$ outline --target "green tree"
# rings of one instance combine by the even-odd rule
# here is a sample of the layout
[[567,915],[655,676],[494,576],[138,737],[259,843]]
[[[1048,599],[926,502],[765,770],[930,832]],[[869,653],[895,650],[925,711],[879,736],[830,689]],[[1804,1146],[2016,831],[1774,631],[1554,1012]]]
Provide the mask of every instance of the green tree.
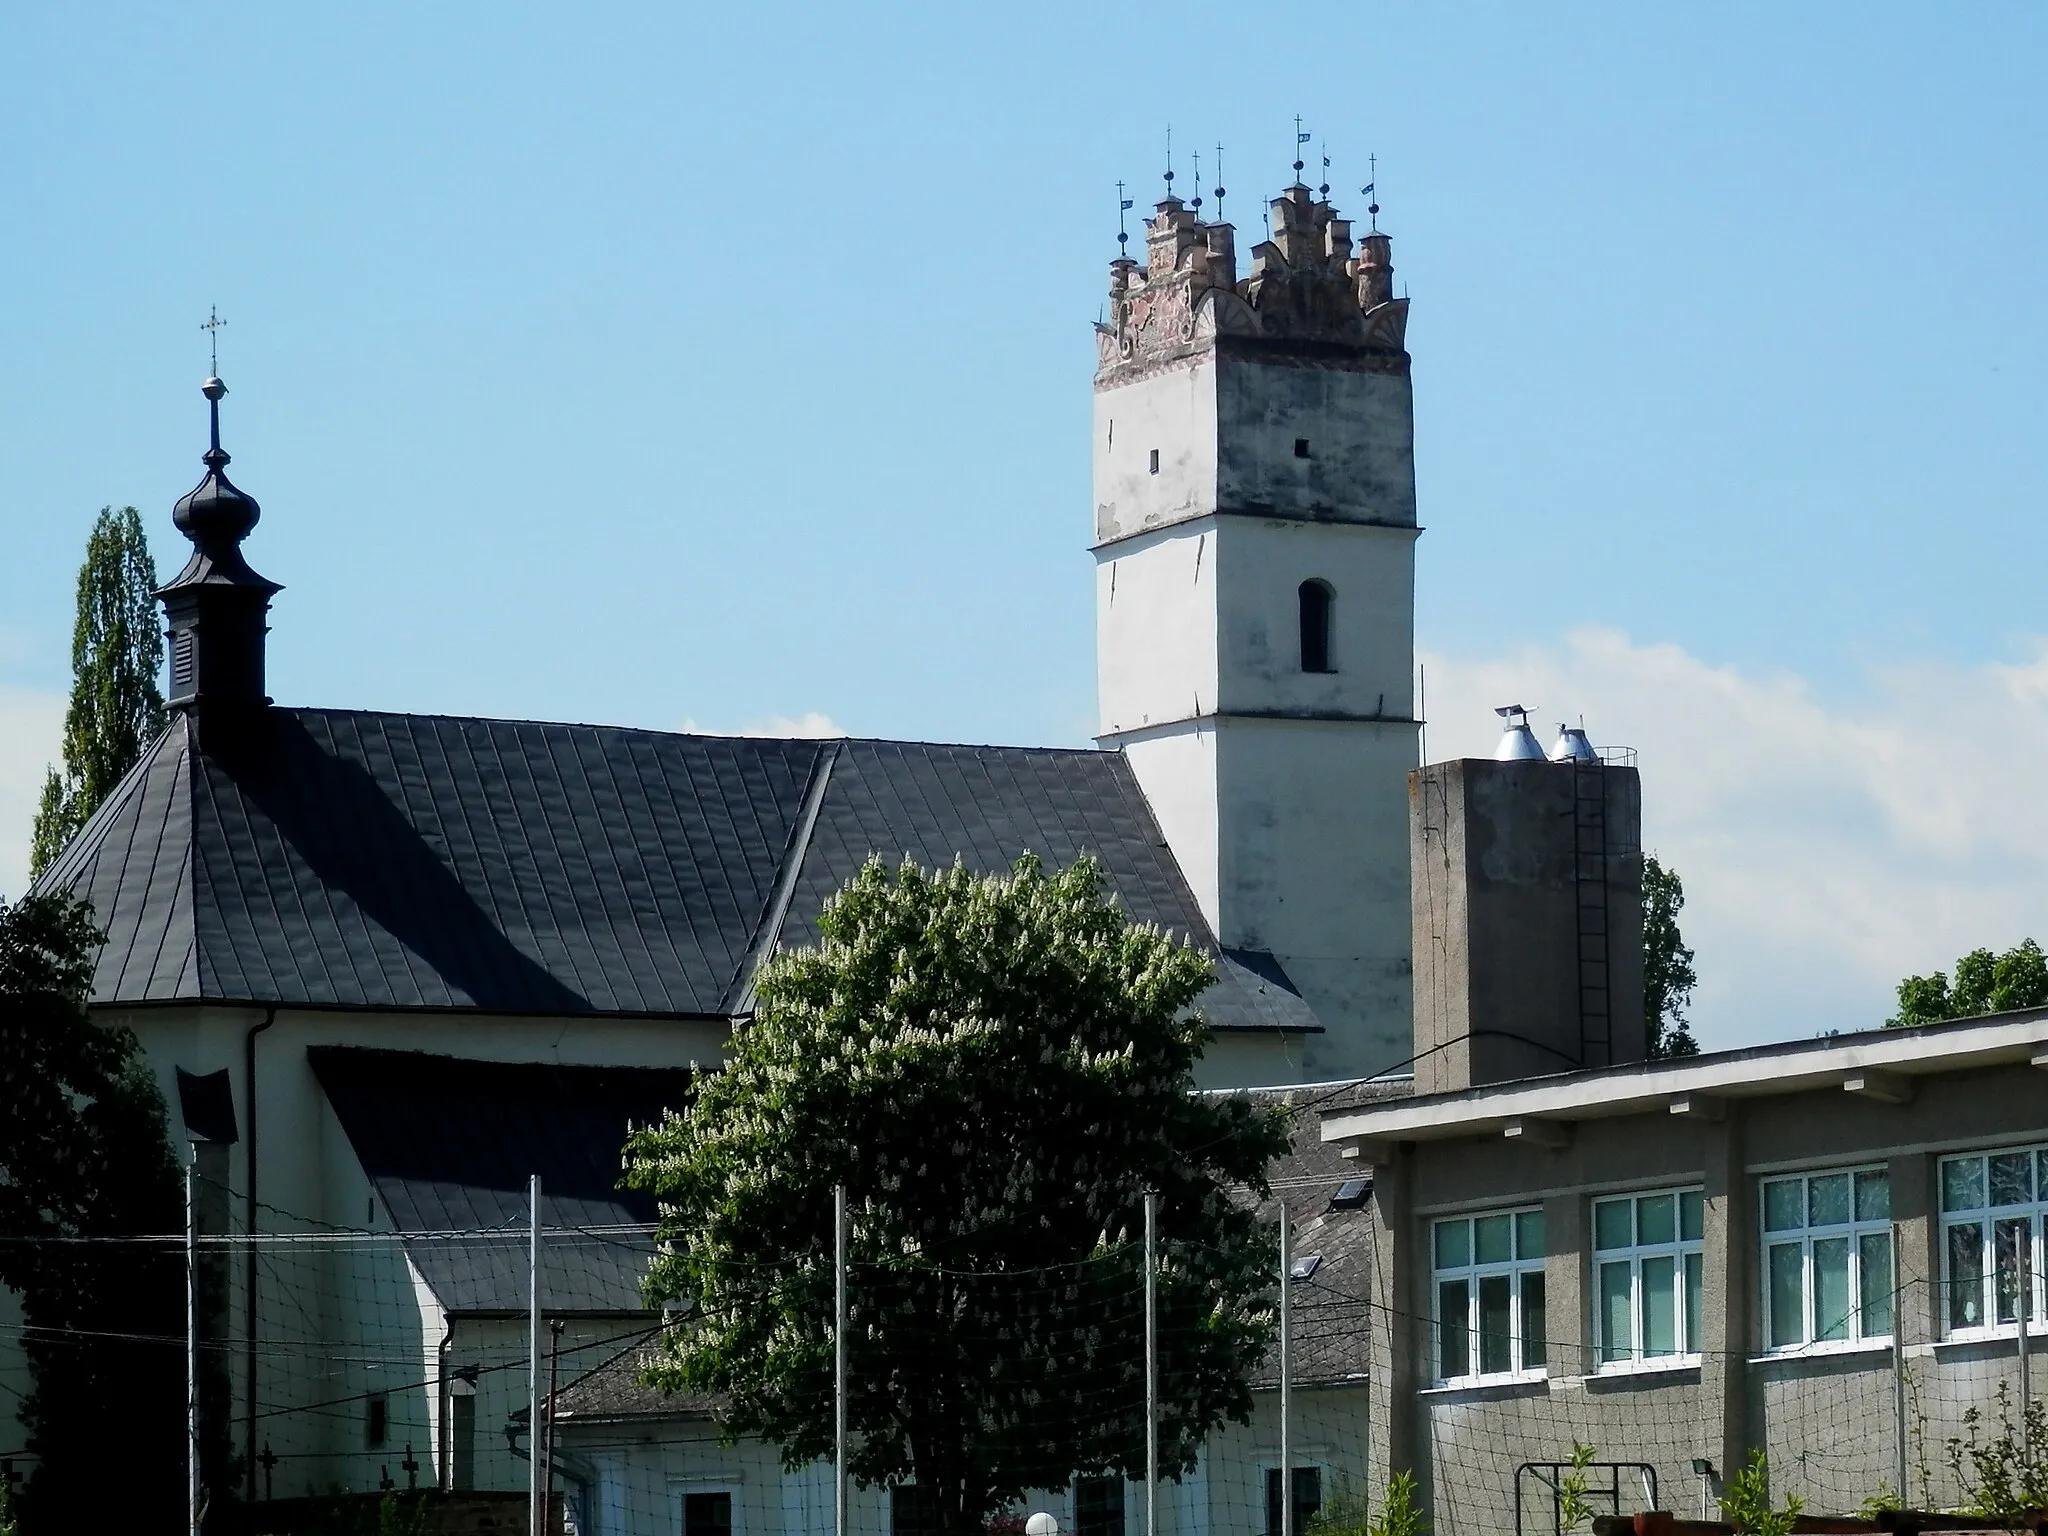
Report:
[[[177,1522],[182,1502],[184,1292],[181,1257],[173,1246],[120,1240],[177,1231],[182,1223],[181,1187],[166,1133],[164,1106],[131,1032],[92,1020],[85,1006],[99,935],[84,905],[60,893],[0,904],[0,1138],[0,1281],[20,1294],[32,1387],[19,1409],[37,1465],[17,1503],[23,1536],[74,1530],[166,1529]],[[118,1445],[108,1441],[108,1414],[119,1408]]]
[[1029,857],[1003,877],[869,865],[823,909],[820,948],[778,953],[760,973],[753,1022],[735,1033],[729,1064],[704,1080],[692,1104],[628,1143],[628,1181],[662,1199],[661,1247],[645,1284],[650,1299],[672,1305],[653,1385],[727,1396],[726,1431],[772,1440],[793,1469],[833,1448],[833,1187],[845,1185],[850,1216],[850,1472],[863,1486],[912,1480],[938,1529],[966,1536],[1027,1489],[1064,1486],[1076,1475],[1144,1475],[1142,1233],[1145,1191],[1158,1193],[1161,1467],[1169,1477],[1185,1474],[1210,1430],[1250,1415],[1249,1376],[1273,1336],[1269,1289],[1277,1245],[1231,1186],[1265,1194],[1268,1164],[1288,1144],[1283,1120],[1241,1098],[1195,1096],[1191,1073],[1208,1032],[1190,1007],[1214,975],[1205,955],[1125,919],[1088,859],[1049,876]]
[[137,508],[102,508],[93,527],[78,579],[72,652],[73,686],[65,721],[62,774],[53,767],[46,777],[34,825],[31,855],[32,877],[50,864],[165,725],[165,704],[158,682],[165,650],[153,595],[158,581]]
[[1643,880],[1644,1005],[1649,1057],[1656,1060],[1698,1055],[1700,1049],[1688,1026],[1686,1010],[1698,978],[1693,965],[1694,951],[1685,944],[1677,920],[1685,902],[1681,877],[1652,856],[1645,856]]
[[1897,988],[1898,1013],[1886,1021],[1886,1027],[1906,1027],[2011,1010],[2048,1006],[2048,958],[2031,937],[2000,955],[1980,947],[1956,961],[1953,985],[1945,972],[1904,978]]

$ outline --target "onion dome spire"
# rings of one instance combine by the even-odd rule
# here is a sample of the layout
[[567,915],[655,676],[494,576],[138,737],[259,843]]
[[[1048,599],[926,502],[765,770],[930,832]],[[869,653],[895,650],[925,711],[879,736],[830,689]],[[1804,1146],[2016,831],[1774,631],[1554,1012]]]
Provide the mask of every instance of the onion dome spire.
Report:
[[198,716],[204,734],[232,719],[245,719],[269,703],[264,691],[264,653],[270,597],[282,588],[250,568],[240,546],[261,517],[259,503],[227,478],[230,455],[221,447],[220,400],[228,391],[218,376],[209,376],[201,386],[210,410],[210,446],[201,459],[207,470],[201,482],[174,505],[173,521],[193,544],[193,554],[178,575],[157,593],[166,610],[171,652],[169,705]]

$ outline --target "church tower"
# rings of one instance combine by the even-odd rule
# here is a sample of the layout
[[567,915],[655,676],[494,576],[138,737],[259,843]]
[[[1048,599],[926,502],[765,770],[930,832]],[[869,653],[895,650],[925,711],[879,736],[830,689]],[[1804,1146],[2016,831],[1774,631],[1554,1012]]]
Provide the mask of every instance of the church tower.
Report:
[[1416,527],[1410,359],[1405,349],[1406,299],[1393,297],[1390,241],[1375,229],[1354,244],[1349,223],[1299,183],[1271,203],[1271,237],[1251,250],[1249,275],[1239,279],[1232,226],[1207,222],[1169,195],[1147,224],[1145,262],[1121,258],[1111,265],[1109,319],[1099,326],[1093,429],[1100,743],[1123,749],[1198,900],[1224,947],[1272,956],[1325,1028],[1260,1051],[1249,1042],[1220,1041],[1254,1081],[1297,1081],[1373,1074],[1405,1061],[1411,1030],[1407,776],[1418,760],[1413,694],[1413,555]]

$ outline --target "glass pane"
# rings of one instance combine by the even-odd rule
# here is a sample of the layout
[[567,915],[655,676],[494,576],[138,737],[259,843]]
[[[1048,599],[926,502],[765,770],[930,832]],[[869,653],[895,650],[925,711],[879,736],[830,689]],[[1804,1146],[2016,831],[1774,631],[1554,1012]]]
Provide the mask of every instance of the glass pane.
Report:
[[1989,1181],[1990,1205],[2006,1206],[2030,1203],[2032,1198],[2030,1153],[1998,1154],[1989,1159]]
[[1886,1336],[1892,1332],[1891,1240],[1889,1233],[1864,1234],[1859,1240],[1859,1255],[1861,1302],[1861,1337],[1868,1338]]
[[1266,1470],[1266,1536],[1281,1536],[1284,1527],[1281,1501],[1282,1497],[1282,1471],[1277,1467]]
[[1825,1342],[1848,1339],[1851,1306],[1849,1282],[1849,1240],[1843,1237],[1814,1240],[1812,1247],[1814,1275],[1814,1337]]
[[2037,1189],[2043,1192],[2044,1197],[2048,1197],[2048,1149],[2042,1149],[2036,1153],[2037,1165]]
[[1117,1477],[1078,1479],[1075,1489],[1075,1536],[1124,1536],[1124,1481]]
[[2015,1322],[2018,1316],[2019,1278],[2022,1249],[2030,1244],[2031,1219],[2023,1217],[2001,1219],[1994,1224],[1994,1290],[1996,1302],[1996,1320],[2001,1323]]
[[1772,1245],[1769,1251],[1769,1343],[1774,1349],[1805,1343],[1803,1312],[1803,1251],[1798,1244]]
[[1516,1258],[1521,1259],[1541,1259],[1545,1253],[1545,1219],[1541,1210],[1518,1213],[1516,1217]]
[[1435,1265],[1438,1270],[1461,1268],[1469,1264],[1469,1223],[1462,1220],[1436,1222],[1434,1241]]
[[1680,1194],[1680,1236],[1683,1241],[1701,1241],[1703,1234],[1703,1194],[1699,1191],[1689,1191]]
[[1981,1208],[1985,1202],[1984,1166],[1982,1158],[1959,1158],[1944,1162],[1942,1166],[1942,1207],[1944,1211],[1961,1211]]
[[1768,1231],[1794,1230],[1804,1225],[1803,1196],[1803,1181],[1794,1179],[1767,1183],[1764,1190],[1765,1202],[1765,1226]]
[[1608,1250],[1632,1246],[1631,1215],[1632,1201],[1623,1199],[1597,1202],[1594,1209],[1595,1247],[1600,1250]]
[[1293,1529],[1297,1536],[1302,1536],[1308,1529],[1310,1522],[1319,1511],[1322,1503],[1319,1468],[1296,1466],[1293,1475],[1294,1509]]
[[1847,1173],[1812,1177],[1809,1181],[1809,1225],[1820,1226],[1846,1224],[1851,1220],[1851,1177]]
[[1479,1280],[1479,1369],[1482,1374],[1506,1373],[1512,1370],[1511,1331],[1511,1278],[1506,1275],[1492,1275]]
[[1881,1170],[1860,1172],[1855,1175],[1855,1217],[1857,1221],[1887,1220],[1890,1216],[1889,1185],[1888,1172]]
[[1684,1348],[1688,1354],[1698,1354],[1702,1347],[1703,1256],[1697,1252],[1684,1255],[1685,1310],[1686,1328]]
[[1983,1284],[1982,1280],[1983,1234],[1979,1224],[1950,1225],[1947,1235],[1948,1257],[1949,1327],[1966,1328],[1978,1326],[1983,1322]]
[[1541,1271],[1530,1271],[1521,1275],[1522,1335],[1522,1370],[1542,1369],[1547,1363],[1547,1322],[1545,1314],[1544,1276]]
[[1676,1197],[1668,1194],[1640,1199],[1637,1204],[1638,1242],[1643,1245],[1671,1243],[1675,1241],[1677,1230]]
[[1506,1215],[1479,1218],[1474,1223],[1475,1261],[1480,1264],[1506,1263],[1512,1259],[1512,1218]]
[[1438,1290],[1438,1379],[1448,1380],[1469,1374],[1468,1334],[1469,1289],[1466,1280],[1440,1282]]
[[686,1493],[684,1497],[684,1536],[730,1536],[732,1525],[732,1498],[729,1492]]
[[1678,1353],[1676,1263],[1671,1255],[1644,1259],[1641,1266],[1641,1280],[1643,1292],[1643,1354],[1647,1357],[1669,1356]]
[[1601,1332],[1601,1358],[1603,1362],[1626,1360],[1633,1355],[1633,1331],[1631,1265],[1623,1262],[1601,1264],[1599,1277]]

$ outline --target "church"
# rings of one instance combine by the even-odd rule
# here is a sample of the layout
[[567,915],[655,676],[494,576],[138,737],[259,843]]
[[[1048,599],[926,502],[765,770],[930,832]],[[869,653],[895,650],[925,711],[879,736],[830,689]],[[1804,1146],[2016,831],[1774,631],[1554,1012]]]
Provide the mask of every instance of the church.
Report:
[[[1413,690],[1415,495],[1410,361],[1387,235],[1352,227],[1299,183],[1271,202],[1271,229],[1241,273],[1233,229],[1166,197],[1145,226],[1143,258],[1113,261],[1094,383],[1093,466],[1100,727],[1094,750],[731,738],[577,724],[393,714],[273,703],[263,652],[280,587],[250,563],[259,503],[229,479],[219,379],[205,383],[212,427],[203,480],[173,511],[191,558],[161,593],[169,631],[171,724],[39,883],[87,898],[108,937],[94,980],[95,1012],[132,1028],[198,1151],[205,1229],[247,1238],[210,1324],[229,1366],[217,1387],[245,1494],[282,1497],[326,1488],[522,1486],[517,1406],[523,1400],[526,1176],[541,1174],[545,1225],[574,1233],[541,1260],[544,1307],[564,1322],[565,1430],[563,1461],[588,1530],[645,1529],[631,1511],[722,1475],[616,1456],[601,1364],[638,1310],[650,1204],[614,1188],[621,1132],[677,1098],[749,1012],[754,971],[778,946],[814,943],[820,904],[870,857],[997,870],[1029,851],[1056,865],[1091,854],[1130,916],[1183,936],[1215,957],[1203,1089],[1261,1090],[1355,1083],[1403,1067],[1412,1051],[1408,773],[1418,759]],[[830,1529],[830,1491],[762,1455],[728,1489],[725,1523]],[[1307,1131],[1290,1195],[1342,1270],[1345,1172]],[[1247,1524],[1265,1491],[1257,1426],[1240,1434],[1241,1475],[1208,1479],[1249,1504],[1238,1516],[1184,1487],[1168,1523],[1189,1533]],[[1298,1444],[1335,1478],[1360,1437],[1342,1399],[1362,1387],[1362,1365],[1332,1346],[1330,1428]]]

